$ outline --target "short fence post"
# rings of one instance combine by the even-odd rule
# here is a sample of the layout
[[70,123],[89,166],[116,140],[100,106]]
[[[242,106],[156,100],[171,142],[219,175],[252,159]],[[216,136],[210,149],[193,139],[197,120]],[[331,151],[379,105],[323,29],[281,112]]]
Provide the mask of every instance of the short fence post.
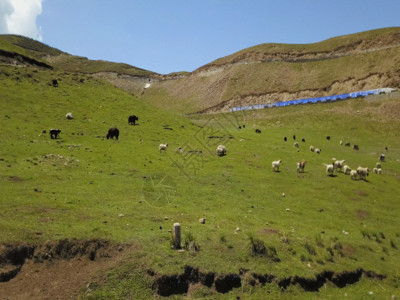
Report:
[[174,223],[173,226],[173,234],[174,246],[176,249],[180,249],[181,247],[181,227],[180,223]]

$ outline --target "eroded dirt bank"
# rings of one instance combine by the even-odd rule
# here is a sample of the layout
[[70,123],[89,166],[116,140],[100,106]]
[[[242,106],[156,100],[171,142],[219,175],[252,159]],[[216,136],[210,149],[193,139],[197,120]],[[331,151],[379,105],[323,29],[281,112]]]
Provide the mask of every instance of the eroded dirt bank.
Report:
[[268,284],[276,284],[284,291],[291,285],[299,285],[304,291],[313,292],[318,292],[320,288],[324,286],[328,281],[332,282],[337,288],[342,288],[350,284],[354,284],[360,281],[364,277],[376,280],[383,280],[387,277],[382,274],[378,274],[372,271],[367,271],[360,268],[355,270],[338,272],[330,271],[324,271],[318,274],[313,278],[308,278],[297,276],[292,276],[285,278],[279,278],[273,274],[259,274],[241,269],[238,274],[233,273],[229,274],[221,274],[210,272],[205,273],[196,268],[190,266],[186,266],[183,273],[171,275],[157,275],[149,270],[149,274],[155,277],[153,285],[153,290],[158,294],[162,296],[168,296],[180,294],[187,294],[191,285],[202,285],[213,289],[219,293],[226,293],[230,291],[234,288],[239,288],[244,284],[248,284],[254,287],[261,286]]
[[100,272],[106,272],[122,259],[124,252],[131,246],[125,245],[112,245],[109,241],[96,239],[88,240],[65,239],[60,241],[48,242],[40,245],[18,244],[0,244],[0,290],[1,299],[75,299],[81,291],[90,281],[92,276]]

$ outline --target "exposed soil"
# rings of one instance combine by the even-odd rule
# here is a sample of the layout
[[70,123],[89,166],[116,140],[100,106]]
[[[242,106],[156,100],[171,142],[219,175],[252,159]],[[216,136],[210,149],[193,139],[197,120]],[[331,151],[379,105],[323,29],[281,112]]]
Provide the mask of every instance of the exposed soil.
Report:
[[38,245],[18,244],[0,244],[0,281],[1,299],[76,299],[79,293],[91,280],[92,276],[96,276],[100,272],[104,273],[122,259],[124,251],[131,246],[124,245],[113,245],[109,242],[104,240],[78,240],[74,239],[70,240],[67,239]]
[[13,52],[6,51],[4,50],[0,50],[0,62],[3,63],[14,65],[34,66],[42,68],[50,69],[54,69],[51,66],[45,63],[41,62],[29,57]]
[[356,213],[357,217],[363,220],[369,216],[371,214],[367,211],[363,210],[357,210]]
[[194,267],[186,266],[182,274],[166,275],[157,275],[153,272],[148,273],[156,278],[153,284],[153,290],[159,295],[164,296],[168,296],[180,294],[187,294],[190,290],[192,286],[197,286],[202,285],[213,289],[219,293],[226,293],[230,291],[234,288],[240,288],[244,281],[253,286],[263,286],[267,284],[276,284],[284,291],[291,285],[298,285],[306,291],[316,292],[329,281],[339,288],[342,288],[350,284],[354,284],[361,280],[363,275],[369,279],[383,280],[387,276],[370,271],[366,271],[362,269],[358,269],[353,271],[346,271],[340,272],[326,271],[316,274],[314,278],[308,278],[296,276],[297,275],[284,278],[278,278],[272,274],[263,274],[251,273],[247,270],[240,270],[238,274],[227,274],[205,273]]
[[[235,98],[219,103],[196,113],[200,114],[211,113],[228,112],[231,108],[241,106],[263,104],[271,104],[277,102],[277,98],[280,101],[286,101],[296,99],[310,98],[326,96],[344,93],[344,91],[355,91],[372,89],[378,87],[398,87],[398,83],[400,80],[400,76],[391,77],[386,74],[371,74],[367,77],[362,79],[349,78],[343,81],[335,81],[329,86],[312,90],[308,89],[295,91],[273,91],[265,93],[242,94]],[[387,110],[392,109],[388,105]]]

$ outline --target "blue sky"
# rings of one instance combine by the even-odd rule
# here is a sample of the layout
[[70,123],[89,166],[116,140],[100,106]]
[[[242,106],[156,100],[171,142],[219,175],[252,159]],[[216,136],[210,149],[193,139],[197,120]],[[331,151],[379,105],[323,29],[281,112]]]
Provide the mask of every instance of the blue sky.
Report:
[[[374,29],[400,26],[400,0],[338,0],[334,1],[322,0],[249,0],[245,1],[233,0],[140,0],[0,0],[0,33],[14,33],[29,36],[68,53],[85,57],[127,63],[137,67],[164,74],[176,71],[192,71],[216,59],[248,47],[264,43],[309,43],[318,42],[332,37]],[[16,16],[16,11],[22,11]]]

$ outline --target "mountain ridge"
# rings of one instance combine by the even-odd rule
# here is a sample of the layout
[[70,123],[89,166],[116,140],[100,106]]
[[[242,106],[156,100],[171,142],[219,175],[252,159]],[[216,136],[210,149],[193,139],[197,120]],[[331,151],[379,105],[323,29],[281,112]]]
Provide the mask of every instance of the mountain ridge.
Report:
[[[364,89],[373,89],[381,87],[400,88],[400,27],[391,27],[331,38],[317,43],[307,44],[280,44],[272,43],[256,45],[215,60],[190,72],[177,72],[164,75],[125,64],[98,60],[90,60],[86,58],[69,54],[28,38],[12,35],[0,36],[0,49],[12,53],[8,59],[8,63],[23,64],[32,58],[31,64],[44,65],[67,72],[86,73],[107,80],[115,86],[140,97],[157,107],[182,113],[204,113],[227,112],[231,107],[252,104],[266,104],[290,99],[324,96]],[[18,53],[23,59],[18,60]]]

